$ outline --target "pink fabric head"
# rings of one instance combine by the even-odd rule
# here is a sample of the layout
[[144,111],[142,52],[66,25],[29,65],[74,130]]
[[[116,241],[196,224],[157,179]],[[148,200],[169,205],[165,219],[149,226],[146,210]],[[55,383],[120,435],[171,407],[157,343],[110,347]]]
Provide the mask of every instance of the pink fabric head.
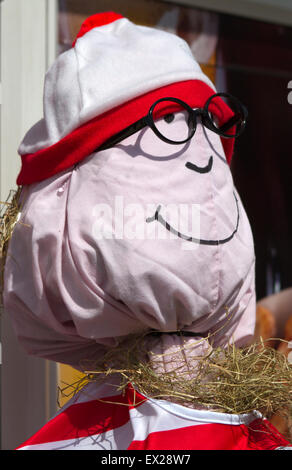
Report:
[[[6,311],[11,315],[17,336],[29,353],[77,366],[80,360],[92,358],[101,352],[103,347],[114,345],[120,339],[131,333],[152,329],[163,331],[186,330],[195,332],[200,336],[216,332],[213,337],[214,345],[224,346],[233,341],[240,347],[252,338],[255,321],[254,252],[252,235],[247,217],[234,185],[219,136],[198,124],[195,136],[188,143],[176,146],[164,143],[147,127],[112,148],[89,156],[78,165],[39,183],[24,186],[22,214],[12,236],[6,265],[4,298]],[[183,113],[177,113],[172,128],[173,137],[181,129]],[[166,134],[169,130],[169,123],[160,119],[161,128]]]

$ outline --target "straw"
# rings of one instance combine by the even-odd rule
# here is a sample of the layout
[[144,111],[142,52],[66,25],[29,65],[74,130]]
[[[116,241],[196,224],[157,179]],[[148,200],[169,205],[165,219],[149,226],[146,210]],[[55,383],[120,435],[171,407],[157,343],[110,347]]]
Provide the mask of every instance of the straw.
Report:
[[4,271],[7,255],[9,242],[11,238],[13,230],[18,220],[20,209],[20,203],[19,201],[22,187],[18,187],[18,190],[10,190],[7,200],[4,202],[0,201],[0,306],[4,305],[3,304],[3,300],[4,276]]

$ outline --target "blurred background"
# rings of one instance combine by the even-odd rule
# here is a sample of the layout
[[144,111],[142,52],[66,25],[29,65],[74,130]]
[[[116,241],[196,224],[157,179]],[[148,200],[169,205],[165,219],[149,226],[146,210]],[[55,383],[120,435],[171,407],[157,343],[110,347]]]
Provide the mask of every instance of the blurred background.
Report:
[[[256,288],[258,300],[292,286],[292,201],[291,192],[292,160],[291,156],[292,122],[292,85],[292,4],[291,0],[187,0],[158,1],[152,0],[1,0],[1,22],[0,121],[1,128],[0,181],[1,202],[6,200],[10,189],[15,189],[15,180],[20,168],[20,158],[17,154],[17,148],[24,134],[42,115],[42,97],[44,74],[57,55],[69,49],[84,20],[90,15],[105,11],[115,11],[140,24],[170,31],[185,39],[204,71],[214,83],[218,91],[227,91],[236,96],[247,106],[249,113],[248,125],[243,135],[237,140],[231,168],[235,182],[249,218],[254,236],[256,256]],[[1,326],[3,361],[1,368],[1,409],[2,449],[13,449],[33,433],[57,411],[57,389],[78,380],[81,375],[71,368],[35,358],[27,357],[16,342],[8,320],[2,311]],[[60,396],[60,404],[66,403],[66,397]]]

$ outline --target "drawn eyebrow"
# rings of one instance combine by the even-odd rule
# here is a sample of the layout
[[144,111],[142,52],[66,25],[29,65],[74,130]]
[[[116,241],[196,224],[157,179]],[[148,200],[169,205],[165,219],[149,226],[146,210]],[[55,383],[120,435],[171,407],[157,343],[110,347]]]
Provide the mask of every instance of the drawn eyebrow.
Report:
[[208,163],[205,167],[200,167],[190,162],[188,162],[184,165],[189,169],[195,171],[199,173],[207,173],[211,171],[213,164],[213,158],[214,157],[210,156]]

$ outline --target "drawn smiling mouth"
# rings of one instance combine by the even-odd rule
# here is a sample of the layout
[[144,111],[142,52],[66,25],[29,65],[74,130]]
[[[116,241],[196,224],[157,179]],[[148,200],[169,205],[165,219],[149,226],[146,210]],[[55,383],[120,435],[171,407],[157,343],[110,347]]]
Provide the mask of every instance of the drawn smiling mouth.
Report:
[[224,244],[230,241],[234,236],[238,229],[239,221],[239,210],[238,201],[234,192],[233,193],[236,202],[237,214],[237,219],[236,226],[233,232],[227,237],[223,239],[215,240],[209,240],[191,237],[184,234],[178,231],[169,224],[163,217],[160,213],[161,205],[158,206],[155,213],[153,217],[148,217],[146,220],[147,223],[152,223],[150,222],[156,221],[162,224],[167,230],[176,235],[180,238],[184,240],[203,245],[219,245]]

